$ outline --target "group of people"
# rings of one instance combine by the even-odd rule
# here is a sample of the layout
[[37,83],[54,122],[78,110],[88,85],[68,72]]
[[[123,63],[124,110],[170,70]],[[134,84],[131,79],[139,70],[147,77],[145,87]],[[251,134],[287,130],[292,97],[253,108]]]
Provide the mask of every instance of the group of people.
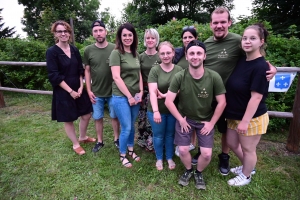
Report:
[[[173,160],[174,152],[174,143],[182,162],[186,169],[179,179],[179,184],[185,186],[189,184],[189,180],[194,176],[196,189],[206,189],[202,173],[211,161],[214,139],[214,126],[217,125],[219,131],[222,135],[222,153],[218,155],[219,159],[219,170],[222,175],[228,175],[230,171],[237,176],[228,181],[229,186],[242,186],[251,183],[251,177],[255,172],[255,167],[257,159],[256,148],[262,134],[266,133],[269,120],[265,103],[268,90],[268,82],[276,73],[276,68],[264,60],[264,51],[268,33],[261,24],[255,24],[246,28],[242,36],[229,32],[228,28],[232,25],[229,11],[223,7],[218,7],[212,12],[210,25],[213,35],[204,42],[197,40],[197,32],[193,26],[184,27],[181,35],[184,47],[176,48],[168,41],[159,42],[159,33],[154,29],[146,29],[144,37],[145,52],[137,54],[138,37],[134,27],[129,23],[122,24],[118,29],[116,35],[116,43],[112,44],[106,41],[107,31],[103,22],[99,20],[93,22],[91,27],[96,43],[85,47],[83,62],[77,48],[69,44],[71,37],[71,28],[69,24],[63,21],[58,21],[53,24],[51,30],[56,40],[56,44],[48,49],[46,53],[48,74],[49,79],[53,87],[52,119],[64,123],[66,133],[72,142],[74,151],[81,156],[86,151],[80,146],[81,142],[96,143],[92,152],[97,152],[104,146],[103,137],[103,128],[104,106],[107,101],[114,134],[114,144],[119,150],[121,164],[128,168],[132,167],[132,161],[137,162],[142,159],[134,152],[135,130],[135,122],[138,117],[138,133],[137,142],[139,146],[144,147],[149,151],[155,150],[157,170],[164,170],[164,153],[170,170],[177,166]],[[228,154],[231,148],[243,165],[230,169]],[[86,133],[91,113],[94,119],[97,138],[88,137]],[[73,122],[80,116],[79,129],[79,139],[77,139]],[[199,146],[198,152],[193,158],[189,152],[196,143],[196,137]],[[83,77],[85,77],[86,91],[83,85]],[[192,165],[197,165],[195,171]]]

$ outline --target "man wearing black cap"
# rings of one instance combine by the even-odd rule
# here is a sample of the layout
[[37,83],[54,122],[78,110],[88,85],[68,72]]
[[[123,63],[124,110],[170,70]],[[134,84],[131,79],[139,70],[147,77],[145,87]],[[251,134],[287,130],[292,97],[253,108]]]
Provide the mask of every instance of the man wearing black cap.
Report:
[[119,149],[119,135],[118,137],[119,129],[119,123],[114,112],[113,108],[111,104],[112,88],[112,82],[113,82],[111,70],[109,64],[109,57],[111,53],[115,46],[114,44],[107,42],[106,38],[107,32],[105,25],[101,20],[97,20],[92,23],[92,34],[97,43],[87,46],[84,52],[83,62],[85,65],[85,74],[86,86],[93,108],[93,117],[95,121],[95,126],[97,134],[98,141],[92,151],[97,152],[104,146],[103,139],[103,128],[104,106],[106,101],[108,104],[109,112],[112,119],[112,126],[114,134],[114,145]]
[[[218,73],[204,67],[203,63],[206,58],[206,49],[204,44],[198,40],[194,40],[189,43],[186,48],[186,58],[189,64],[189,67],[177,73],[173,79],[170,85],[165,102],[166,105],[174,117],[177,119],[174,143],[179,146],[180,158],[186,169],[185,173],[180,177],[179,184],[185,186],[189,184],[189,180],[194,173],[194,177],[197,189],[206,189],[205,183],[203,179],[202,172],[210,162],[212,154],[214,126],[222,113],[226,105],[225,94],[226,91],[222,79]],[[191,155],[189,151],[189,145],[191,140],[191,136],[195,129],[201,151],[201,154],[198,160],[197,168],[193,174],[193,169],[191,163]],[[217,105],[215,109],[212,109],[211,104],[214,98],[216,99]],[[179,100],[177,109],[174,102],[177,95]]]

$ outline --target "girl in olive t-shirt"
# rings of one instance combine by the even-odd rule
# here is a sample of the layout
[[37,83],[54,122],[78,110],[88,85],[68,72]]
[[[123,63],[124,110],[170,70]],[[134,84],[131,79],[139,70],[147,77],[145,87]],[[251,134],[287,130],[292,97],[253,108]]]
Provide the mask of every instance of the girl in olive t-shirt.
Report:
[[152,103],[148,105],[148,110],[147,115],[151,125],[153,133],[153,139],[155,152],[157,160],[156,165],[157,170],[163,170],[163,150],[165,150],[166,158],[168,166],[171,170],[175,168],[175,164],[172,159],[174,154],[174,148],[173,141],[174,143],[175,124],[176,120],[166,107],[164,103],[167,91],[170,83],[172,79],[176,73],[182,70],[181,67],[173,64],[172,61],[175,53],[173,45],[169,42],[163,42],[158,46],[158,51],[159,57],[162,63],[153,67],[150,72],[148,77],[148,81],[150,97],[150,103]]

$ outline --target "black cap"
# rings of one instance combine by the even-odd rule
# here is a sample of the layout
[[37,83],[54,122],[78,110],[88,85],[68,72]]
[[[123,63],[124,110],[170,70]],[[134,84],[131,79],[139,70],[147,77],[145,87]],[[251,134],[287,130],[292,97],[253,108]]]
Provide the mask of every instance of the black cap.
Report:
[[91,28],[92,28],[96,26],[100,26],[104,28],[105,28],[105,24],[100,20],[96,20],[92,23]]
[[197,40],[194,40],[190,41],[186,48],[186,52],[190,47],[194,46],[198,46],[204,49],[204,50],[206,54],[206,48],[204,44],[205,43],[200,42],[202,41]]

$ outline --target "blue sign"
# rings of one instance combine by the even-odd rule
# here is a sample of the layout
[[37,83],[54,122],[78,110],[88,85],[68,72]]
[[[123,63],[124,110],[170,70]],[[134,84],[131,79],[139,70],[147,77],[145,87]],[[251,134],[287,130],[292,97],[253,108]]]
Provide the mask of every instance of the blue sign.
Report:
[[291,81],[290,83],[291,77],[291,75],[289,74],[277,74],[276,73],[275,78],[274,88],[285,89],[285,88],[289,88]]

